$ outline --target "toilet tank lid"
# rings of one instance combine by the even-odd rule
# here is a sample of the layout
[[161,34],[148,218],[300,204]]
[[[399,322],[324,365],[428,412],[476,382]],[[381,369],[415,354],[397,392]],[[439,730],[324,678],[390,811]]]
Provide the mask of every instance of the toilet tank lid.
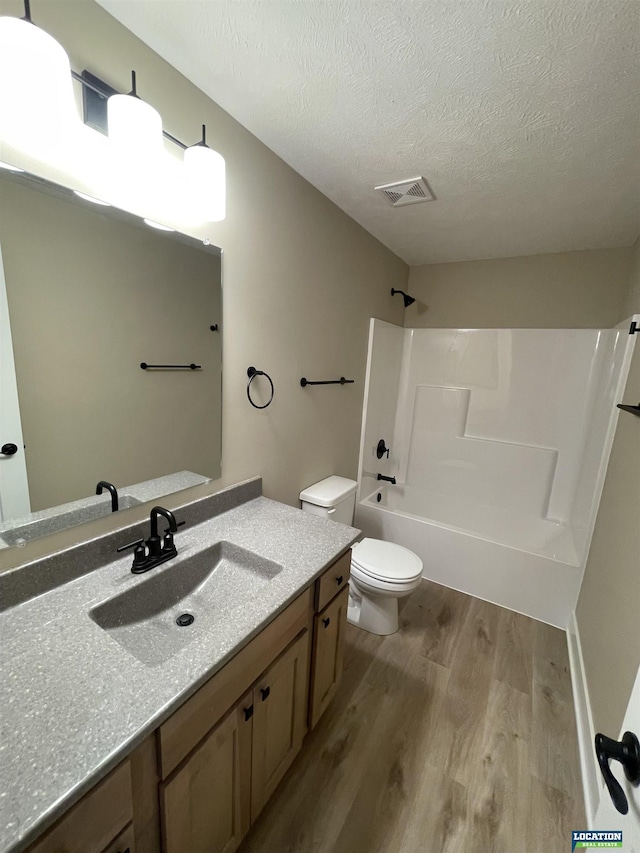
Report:
[[332,507],[354,494],[357,488],[357,482],[350,479],[334,475],[312,485],[301,491],[299,496],[300,500],[309,503],[322,507]]

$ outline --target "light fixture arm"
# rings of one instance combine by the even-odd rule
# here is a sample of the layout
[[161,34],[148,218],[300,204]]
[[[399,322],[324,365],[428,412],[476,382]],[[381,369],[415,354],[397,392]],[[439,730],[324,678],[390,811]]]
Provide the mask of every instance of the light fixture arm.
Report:
[[30,4],[30,0],[24,0],[24,7],[25,13],[21,20],[29,21],[29,23],[33,23],[31,16]]
[[132,88],[128,95],[135,98],[139,98],[136,87],[136,74],[135,70],[131,70],[131,82]]
[[206,141],[206,125],[202,123],[202,137],[200,141],[196,143],[191,147],[200,147],[209,148]]

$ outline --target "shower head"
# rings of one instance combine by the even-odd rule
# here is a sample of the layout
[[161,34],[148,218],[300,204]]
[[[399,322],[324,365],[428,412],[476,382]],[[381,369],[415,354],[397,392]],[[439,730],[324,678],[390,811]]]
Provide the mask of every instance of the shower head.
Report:
[[412,304],[417,300],[407,294],[401,290],[391,288],[391,295],[400,294],[403,296],[404,304],[405,308],[409,307]]

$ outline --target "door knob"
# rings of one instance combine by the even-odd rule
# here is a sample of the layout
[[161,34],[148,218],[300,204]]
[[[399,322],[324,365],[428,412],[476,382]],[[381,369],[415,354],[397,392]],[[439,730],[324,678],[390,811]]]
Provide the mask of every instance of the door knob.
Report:
[[0,453],[3,455],[9,456],[13,455],[17,453],[18,449],[17,445],[13,443],[4,443],[0,449]]
[[595,737],[595,747],[598,763],[613,803],[616,809],[622,814],[627,814],[629,809],[627,799],[622,788],[611,772],[609,760],[617,760],[622,764],[627,779],[633,783],[640,781],[640,744],[635,734],[626,731],[620,742],[611,739],[598,732]]

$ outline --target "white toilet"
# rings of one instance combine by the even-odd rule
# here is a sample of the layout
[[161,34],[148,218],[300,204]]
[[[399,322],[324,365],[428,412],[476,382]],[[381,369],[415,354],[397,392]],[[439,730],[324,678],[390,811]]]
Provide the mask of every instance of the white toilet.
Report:
[[[378,635],[394,634],[398,629],[398,599],[408,595],[420,585],[423,566],[422,560],[413,552],[399,545],[378,539],[364,538],[353,546],[349,587],[348,621],[365,630]],[[303,490],[299,495],[303,511],[346,524],[351,525],[353,520],[357,482],[338,476],[331,476]]]

